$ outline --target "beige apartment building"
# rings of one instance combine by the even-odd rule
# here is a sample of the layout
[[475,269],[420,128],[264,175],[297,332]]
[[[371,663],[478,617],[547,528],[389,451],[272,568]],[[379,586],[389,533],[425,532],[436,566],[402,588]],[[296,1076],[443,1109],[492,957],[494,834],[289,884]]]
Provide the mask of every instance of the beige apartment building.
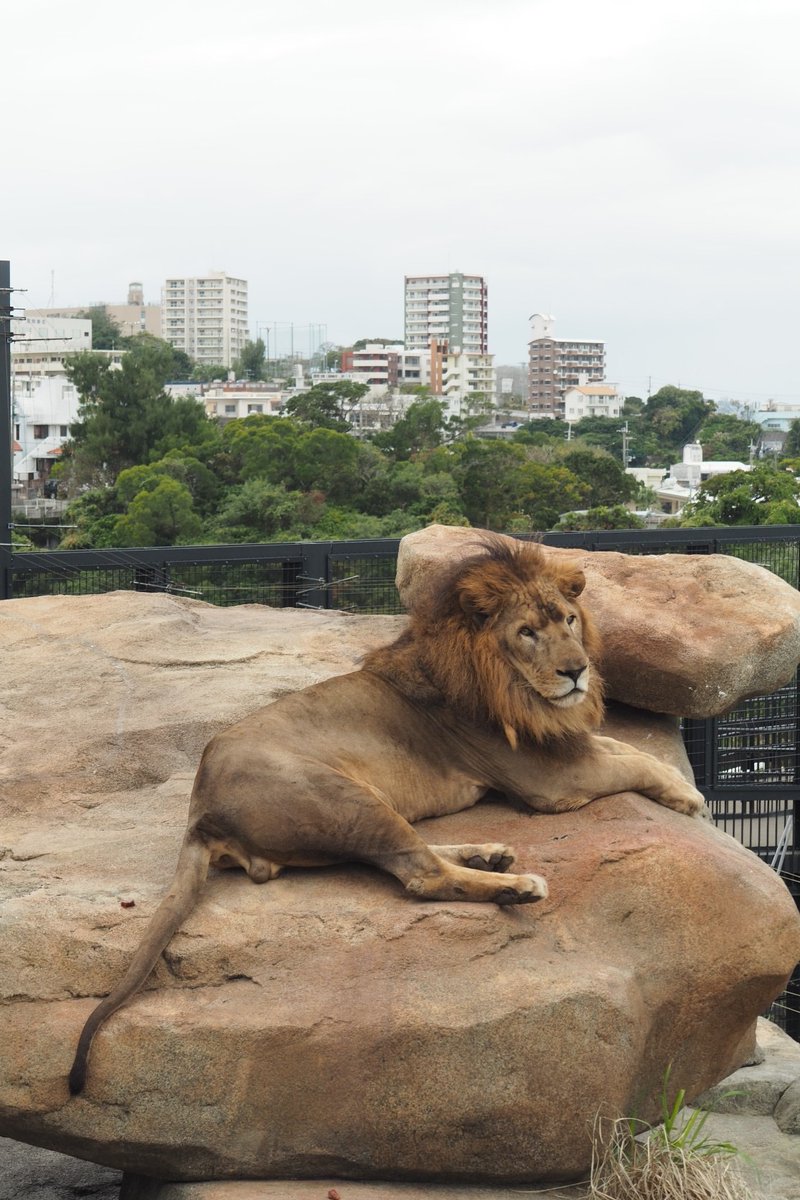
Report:
[[162,290],[162,337],[177,349],[184,351],[199,364],[220,365],[229,368],[241,353],[248,339],[248,286],[247,281],[229,276],[224,271],[210,271],[204,277],[174,277],[167,279]]
[[128,337],[144,332],[156,337],[161,337],[161,306],[156,304],[145,304],[142,282],[130,282],[126,303],[93,302],[81,307],[53,307],[27,310],[27,318],[42,318],[46,319],[61,318],[78,318],[80,314],[93,307],[103,307],[111,319],[117,323],[123,336]]
[[564,397],[567,390],[603,380],[605,376],[605,342],[586,339],[560,339],[555,337],[555,317],[536,313],[531,318],[532,327],[529,348],[529,408],[532,417],[564,417]]

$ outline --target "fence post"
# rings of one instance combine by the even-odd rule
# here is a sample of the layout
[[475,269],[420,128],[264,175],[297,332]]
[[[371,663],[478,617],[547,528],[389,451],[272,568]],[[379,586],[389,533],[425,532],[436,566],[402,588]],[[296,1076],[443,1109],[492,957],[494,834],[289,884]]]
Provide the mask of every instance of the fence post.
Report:
[[302,546],[303,568],[297,579],[297,593],[296,606],[323,609],[331,607],[330,586],[331,579],[330,568],[330,552],[332,543],[307,543]]

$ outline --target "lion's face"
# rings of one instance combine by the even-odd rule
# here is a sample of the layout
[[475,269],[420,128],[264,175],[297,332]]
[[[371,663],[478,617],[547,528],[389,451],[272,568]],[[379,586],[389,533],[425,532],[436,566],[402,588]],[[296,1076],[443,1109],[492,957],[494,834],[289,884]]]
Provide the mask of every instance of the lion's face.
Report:
[[542,699],[559,708],[570,708],[583,702],[589,693],[591,666],[582,641],[583,627],[580,610],[555,588],[533,589],[507,605],[495,619],[485,633],[496,638],[498,652],[504,656],[524,683]]
[[[600,648],[596,631],[580,600],[586,581],[580,568],[566,560],[547,559],[538,546],[519,544],[510,546],[489,542],[489,553],[465,565],[455,580],[447,620],[434,641],[438,649],[433,667],[447,694],[476,715],[482,711],[503,728],[512,745],[521,734],[538,740],[581,732],[597,726],[602,714],[602,682],[592,662]],[[446,660],[442,652],[449,641],[451,653]],[[460,654],[451,655],[457,644]]]
[[470,722],[499,728],[513,748],[521,741],[549,742],[584,734],[600,725],[603,711],[603,684],[596,665],[601,645],[590,614],[580,603],[585,581],[582,570],[567,558],[547,557],[539,545],[501,539],[481,530],[482,550],[441,576],[423,604],[413,609],[409,626],[396,644],[368,655],[365,666],[390,679],[418,704],[445,705]]

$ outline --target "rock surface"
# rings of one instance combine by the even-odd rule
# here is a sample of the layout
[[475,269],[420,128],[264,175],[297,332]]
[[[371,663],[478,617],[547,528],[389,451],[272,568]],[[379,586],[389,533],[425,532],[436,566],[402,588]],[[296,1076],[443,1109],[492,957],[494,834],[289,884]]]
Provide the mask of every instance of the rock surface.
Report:
[[[800,593],[765,568],[727,555],[629,555],[613,552],[590,552],[545,547],[545,553],[576,560],[587,575],[585,598],[602,634],[605,648],[602,669],[610,698],[635,707],[686,717],[704,718],[724,713],[746,697],[770,693],[791,680],[800,661]],[[439,572],[455,559],[473,554],[480,545],[480,530],[433,525],[401,539],[396,582],[406,609],[423,601]]]
[[[271,1181],[170,1183],[127,1174],[124,1179],[117,1172],[37,1147],[0,1138],[0,1200],[74,1200],[91,1195],[96,1200],[324,1200],[337,1194],[341,1200],[514,1200],[531,1194],[531,1189],[507,1185],[484,1187],[445,1184],[343,1181],[329,1177],[303,1181]],[[772,1115],[761,1113],[761,1086],[757,1086],[756,1113],[749,1106],[751,1070],[743,1067],[719,1085],[721,1095],[733,1089],[741,1092],[745,1100],[736,1114],[716,1113],[711,1093],[701,1099],[711,1107],[705,1130],[713,1141],[733,1143],[739,1152],[738,1167],[752,1189],[753,1200],[800,1200],[800,1135],[788,1135],[777,1124],[781,1101]],[[781,1080],[792,1075],[797,1081],[783,1093],[783,1099],[800,1084],[800,1046],[764,1019],[758,1021],[758,1041],[763,1067],[761,1077],[773,1075]],[[574,1187],[536,1188],[537,1200],[589,1200],[587,1186],[580,1183]]]
[[[559,1180],[585,1170],[595,1110],[647,1112],[667,1062],[691,1097],[714,1083],[746,1058],[753,1019],[779,991],[800,954],[800,918],[781,882],[751,854],[706,822],[689,820],[629,794],[608,798],[574,814],[532,817],[498,801],[420,827],[432,842],[507,840],[516,846],[520,864],[548,876],[551,898],[523,909],[411,900],[393,879],[364,867],[288,873],[260,889],[236,872],[212,877],[197,909],[168,949],[147,990],[110,1020],[94,1044],[86,1093],[70,1100],[65,1080],[82,1022],[118,977],[172,874],[194,769],[209,734],[282,692],[353,667],[366,648],[394,635],[401,620],[257,607],[222,609],[165,595],[122,594],[9,601],[0,606],[0,655],[4,664],[0,878],[0,1133],[157,1179],[340,1177],[489,1181]],[[617,710],[608,731],[686,765],[674,721]]]

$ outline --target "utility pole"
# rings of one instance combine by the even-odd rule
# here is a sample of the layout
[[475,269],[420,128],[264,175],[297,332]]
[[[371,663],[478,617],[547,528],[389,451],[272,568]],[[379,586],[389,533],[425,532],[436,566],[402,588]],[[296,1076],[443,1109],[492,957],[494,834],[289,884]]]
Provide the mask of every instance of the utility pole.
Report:
[[622,435],[622,457],[623,469],[627,470],[629,459],[629,452],[628,448],[630,439],[628,422],[626,421],[623,427],[619,431]]
[[11,598],[11,498],[13,454],[12,444],[11,377],[10,364],[12,297],[10,278],[10,261],[0,259],[0,600]]

